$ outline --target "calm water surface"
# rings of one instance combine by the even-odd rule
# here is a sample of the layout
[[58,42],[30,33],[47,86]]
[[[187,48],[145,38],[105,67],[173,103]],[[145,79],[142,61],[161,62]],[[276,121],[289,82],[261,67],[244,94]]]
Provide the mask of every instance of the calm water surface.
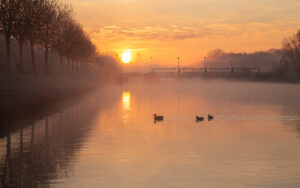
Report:
[[[117,188],[122,187],[135,188],[180,188],[217,187],[300,187],[300,85],[194,80],[167,80],[146,84],[142,81],[136,81],[120,86],[107,86],[59,112],[35,121],[24,122],[24,127],[12,132],[4,137],[0,138],[0,163],[1,187],[64,187],[71,188],[94,187]],[[216,117],[213,121],[195,122],[195,115],[207,116],[208,112]],[[153,123],[153,113],[165,116],[165,121]]]

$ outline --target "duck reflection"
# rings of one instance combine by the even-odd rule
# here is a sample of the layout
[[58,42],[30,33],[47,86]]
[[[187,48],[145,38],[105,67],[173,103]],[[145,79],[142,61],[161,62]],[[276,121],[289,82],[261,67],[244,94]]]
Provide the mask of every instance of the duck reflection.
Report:
[[0,143],[6,143],[6,145],[1,144],[6,148],[0,148],[0,187],[4,187],[8,188],[15,187],[51,187],[52,184],[57,183],[58,179],[68,177],[72,168],[72,164],[75,159],[75,155],[81,148],[92,127],[90,119],[93,119],[100,112],[94,109],[96,108],[89,103],[87,104],[80,104],[44,119],[35,122],[31,122],[27,128],[21,129],[14,133],[10,133],[4,138],[0,139]]

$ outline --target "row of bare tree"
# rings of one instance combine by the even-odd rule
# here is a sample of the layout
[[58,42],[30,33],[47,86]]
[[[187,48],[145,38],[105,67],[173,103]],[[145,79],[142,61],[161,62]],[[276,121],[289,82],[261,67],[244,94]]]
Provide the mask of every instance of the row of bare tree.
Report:
[[96,49],[89,37],[84,31],[82,27],[73,17],[72,9],[70,5],[56,0],[0,0],[0,33],[5,37],[6,45],[6,69],[7,73],[11,73],[11,41],[16,40],[19,45],[19,60],[15,67],[20,74],[24,73],[23,62],[23,47],[26,43],[30,45],[31,55],[31,61],[32,71],[35,75],[37,72],[35,58],[35,48],[40,47],[44,48],[45,58],[44,63],[45,73],[49,74],[48,65],[49,50],[57,52],[60,58],[60,63],[63,68],[64,64],[62,60],[66,59],[70,70],[76,71],[81,67],[82,69],[86,68],[88,62],[96,53]]

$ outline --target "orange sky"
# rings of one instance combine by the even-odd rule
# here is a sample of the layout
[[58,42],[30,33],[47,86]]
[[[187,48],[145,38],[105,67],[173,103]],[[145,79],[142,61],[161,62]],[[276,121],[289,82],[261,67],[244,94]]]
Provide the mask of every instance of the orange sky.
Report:
[[201,60],[209,50],[219,48],[223,49],[228,52],[248,52],[281,47],[282,39],[291,35],[300,29],[300,0],[294,0],[222,0],[123,0],[71,0],[77,18],[92,38],[101,53],[113,52],[114,54],[119,53],[125,50],[131,49],[135,60],[135,64],[143,65],[149,63],[151,55],[153,57],[152,61],[156,64],[172,65],[176,64],[177,56],[180,56],[183,65],[190,65]]

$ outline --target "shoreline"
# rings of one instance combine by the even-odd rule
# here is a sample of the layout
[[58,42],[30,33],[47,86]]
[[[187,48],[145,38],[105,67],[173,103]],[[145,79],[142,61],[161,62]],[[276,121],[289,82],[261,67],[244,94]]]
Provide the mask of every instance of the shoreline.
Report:
[[129,78],[132,77],[138,77],[142,76],[144,79],[149,80],[153,80],[157,79],[161,77],[166,77],[179,79],[182,78],[200,79],[207,80],[219,79],[233,81],[244,81],[255,82],[260,83],[258,82],[275,83],[300,84],[300,75],[280,75],[277,73],[223,73],[219,72],[195,73],[191,73],[181,72],[180,74],[176,73],[147,73],[142,75],[134,74],[133,76],[129,76]]
[[83,95],[97,89],[102,83],[97,83],[93,80],[91,78],[66,76],[57,77],[47,76],[31,76],[25,75],[21,76],[17,75],[13,75],[1,74],[0,77],[0,130],[4,127],[10,127],[4,124],[12,124],[17,121],[25,117],[42,111],[46,111],[55,107],[74,97]]

